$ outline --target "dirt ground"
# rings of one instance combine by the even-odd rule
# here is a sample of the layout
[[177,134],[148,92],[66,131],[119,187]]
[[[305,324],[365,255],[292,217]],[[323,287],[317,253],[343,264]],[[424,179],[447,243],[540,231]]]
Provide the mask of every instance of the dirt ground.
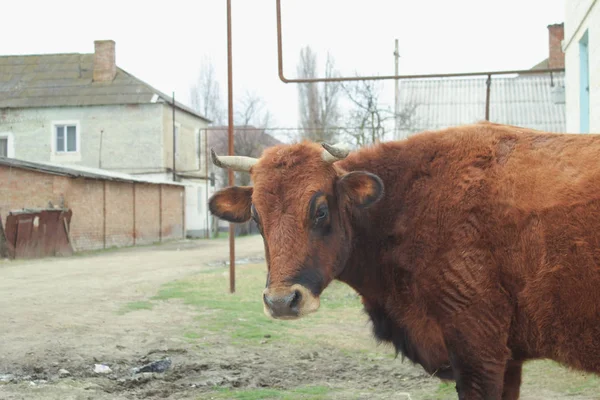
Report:
[[[118,311],[124,304],[153,295],[162,284],[196,273],[210,264],[222,261],[228,254],[228,240],[193,241],[63,258],[28,261],[0,261],[0,381],[23,381],[32,387],[41,381],[53,381],[61,368],[69,371],[74,378],[97,377],[93,372],[94,363],[107,362],[139,365],[139,360],[150,353],[159,354],[164,350],[175,357],[185,352],[179,339],[179,328],[194,316],[182,305],[167,303],[161,304],[156,312],[119,315]],[[237,258],[263,257],[262,240],[255,238],[244,238],[236,241]],[[0,385],[0,399],[18,399],[31,397],[11,393],[10,385]],[[113,393],[105,395],[95,391],[87,397],[76,395],[68,398],[121,398]]]
[[[395,379],[409,387],[431,379],[411,366],[406,371],[375,365],[366,370],[353,359],[333,349],[304,347],[301,355],[281,344],[244,349],[222,342],[199,348],[181,337],[182,326],[191,325],[197,314],[179,302],[162,302],[150,312],[118,313],[123,305],[153,296],[163,284],[198,273],[210,266],[223,265],[228,255],[228,240],[176,242],[159,246],[98,253],[67,258],[26,261],[0,261],[0,399],[100,399],[205,398],[203,389],[219,387],[283,388],[307,382],[329,385],[353,381],[366,387],[374,385],[396,391]],[[257,236],[236,240],[236,258],[256,260],[263,256],[262,240]],[[168,356],[174,366],[165,374],[132,374],[132,368]],[[104,375],[93,372],[95,363],[109,365],[113,373]],[[367,393],[354,398],[372,398]],[[438,383],[433,380],[428,384],[434,387]]]
[[[125,305],[141,302],[156,294],[162,285],[223,266],[223,282],[227,282],[224,262],[228,255],[228,240],[190,241],[64,258],[29,261],[0,261],[0,400],[151,399],[268,398],[270,389],[289,391],[307,384],[329,390],[326,398],[353,399],[404,399],[403,392],[413,393],[411,399],[457,398],[452,387],[440,392],[440,381],[425,374],[422,369],[389,357],[389,353],[350,354],[337,347],[307,342],[293,347],[267,338],[252,346],[241,346],[217,335],[200,344],[181,335],[184,327],[203,323],[197,310],[181,302],[171,300],[157,303],[151,311],[120,312]],[[236,240],[237,257],[240,261],[261,259],[264,253],[261,237],[249,237]],[[134,373],[131,369],[166,357],[171,360],[171,367],[166,373]],[[228,388],[258,390],[252,397],[235,396],[220,391]],[[529,392],[528,399],[560,398],[540,388]],[[107,364],[113,371],[106,374],[94,373],[94,364]],[[284,398],[321,398],[318,393],[299,391],[297,396]],[[365,324],[355,326],[357,336],[366,337],[369,327]],[[418,393],[439,393],[430,396]]]

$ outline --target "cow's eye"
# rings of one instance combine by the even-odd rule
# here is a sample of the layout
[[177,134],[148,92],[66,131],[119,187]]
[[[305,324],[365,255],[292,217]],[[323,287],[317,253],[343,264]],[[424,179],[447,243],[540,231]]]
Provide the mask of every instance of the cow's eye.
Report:
[[319,223],[326,219],[328,215],[328,209],[326,205],[320,207],[319,208],[316,213],[315,218],[315,222],[318,223]]

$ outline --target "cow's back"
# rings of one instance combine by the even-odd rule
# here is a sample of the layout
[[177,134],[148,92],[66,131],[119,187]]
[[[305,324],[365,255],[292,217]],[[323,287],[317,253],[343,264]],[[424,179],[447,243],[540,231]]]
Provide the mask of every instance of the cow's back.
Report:
[[[509,345],[515,354],[525,357],[550,357],[587,370],[600,370],[600,366],[584,354],[600,352],[600,241],[600,135],[578,135],[545,133],[516,127],[485,123],[417,135],[405,141],[380,145],[350,157],[342,166],[349,169],[366,169],[379,175],[386,184],[386,196],[379,208],[371,213],[372,226],[378,227],[368,235],[382,234],[379,262],[410,272],[413,299],[423,299],[434,318],[444,318],[475,302],[487,303],[497,315],[513,312]],[[493,308],[497,300],[489,296],[493,288],[499,288],[498,295],[510,298],[512,308]]]

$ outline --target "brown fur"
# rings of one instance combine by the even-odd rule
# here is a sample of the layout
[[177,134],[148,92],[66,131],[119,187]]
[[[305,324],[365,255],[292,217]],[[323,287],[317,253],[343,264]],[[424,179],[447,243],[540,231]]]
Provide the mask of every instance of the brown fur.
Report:
[[[323,162],[317,144],[305,143],[268,149],[251,173],[255,185],[251,200],[260,215],[266,245],[270,287],[289,287],[290,279],[306,270],[317,270],[323,280],[320,291],[334,278],[347,283],[359,293],[379,339],[392,342],[400,352],[432,374],[456,380],[459,399],[518,399],[523,361],[545,357],[584,371],[600,373],[600,135],[549,134],[516,127],[484,123],[419,134],[405,141],[380,144],[354,153],[333,165]],[[323,191],[331,209],[328,232],[317,235],[311,227],[309,204],[312,194]],[[376,186],[372,181],[343,183],[352,171],[366,171],[382,179],[385,195],[369,208],[361,209],[351,199],[366,199]]]

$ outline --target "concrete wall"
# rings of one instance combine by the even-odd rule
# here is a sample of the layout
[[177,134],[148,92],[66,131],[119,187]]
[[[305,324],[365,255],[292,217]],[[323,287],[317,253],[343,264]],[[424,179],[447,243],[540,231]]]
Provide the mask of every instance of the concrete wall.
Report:
[[579,42],[587,29],[588,33],[588,39],[590,90],[590,133],[600,133],[600,113],[596,112],[600,109],[600,28],[600,4],[596,3],[592,9],[593,0],[566,0],[565,35],[563,45],[565,52],[566,84],[567,131],[571,133],[580,133],[580,83]]
[[209,199],[215,191],[215,188],[210,186],[210,181],[207,186],[205,183],[187,182],[182,182],[186,184],[186,236],[191,237],[205,237],[206,232],[210,233],[213,221],[213,219],[210,213],[207,216],[208,208],[208,203],[206,197],[207,191]]
[[[66,107],[60,107],[29,109],[0,109],[0,132],[11,132],[14,140],[14,157],[22,160],[75,164],[98,168],[117,170],[130,173],[142,170],[160,171],[164,166],[163,151],[163,139],[162,104],[147,104],[141,105]],[[80,145],[79,152],[71,154],[56,153],[53,123],[58,121],[66,121],[78,124]]]
[[[198,118],[180,110],[176,110],[175,117],[176,126],[179,126],[179,134],[178,153],[176,159],[176,169],[179,171],[199,171],[204,175],[205,165],[203,156],[204,152],[204,143],[200,138],[200,132],[208,126],[206,122]],[[173,162],[173,110],[171,106],[163,104],[163,110],[164,154],[165,164],[168,168],[172,168]]]
[[124,183],[107,181],[70,178],[14,168],[0,166],[0,215],[4,224],[9,211],[25,208],[46,208],[50,202],[54,205],[61,205],[74,211],[70,229],[76,251],[98,249],[114,246],[124,246],[157,242],[161,240],[178,239],[182,238],[185,227],[184,216],[184,186],[134,183]]

